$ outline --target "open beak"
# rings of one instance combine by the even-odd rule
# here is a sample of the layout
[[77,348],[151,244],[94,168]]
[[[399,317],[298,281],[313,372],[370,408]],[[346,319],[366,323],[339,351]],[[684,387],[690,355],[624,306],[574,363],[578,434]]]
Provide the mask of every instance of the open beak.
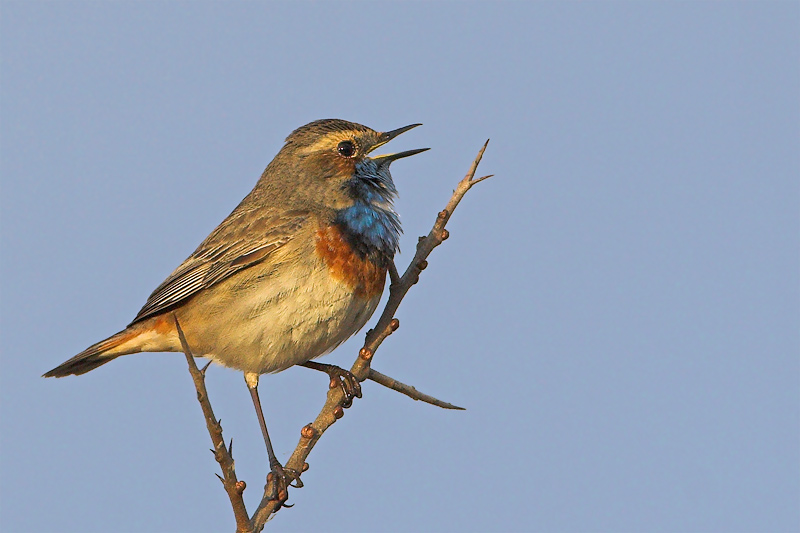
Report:
[[[379,141],[368,150],[370,152],[387,143],[399,135],[423,124],[413,124],[400,128],[379,134]],[[389,164],[393,161],[402,158],[410,156],[429,150],[429,148],[423,148],[421,149],[415,149],[392,154],[382,155],[373,157],[371,158],[379,164]]]

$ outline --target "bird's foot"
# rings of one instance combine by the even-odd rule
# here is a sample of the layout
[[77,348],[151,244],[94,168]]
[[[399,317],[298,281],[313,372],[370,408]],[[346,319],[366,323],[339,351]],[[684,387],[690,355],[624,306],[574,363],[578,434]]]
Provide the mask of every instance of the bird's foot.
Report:
[[349,371],[333,365],[332,364],[327,372],[331,379],[330,388],[338,387],[342,390],[343,396],[341,404],[342,408],[349,408],[352,404],[354,399],[362,397],[361,385],[356,376]]
[[343,394],[343,398],[340,405],[344,408],[349,408],[352,404],[354,399],[363,397],[360,383],[357,377],[349,371],[334,365],[310,361],[303,364],[303,366],[324,372],[330,377],[330,389],[339,387]]
[[279,500],[280,507],[284,507],[288,508],[293,506],[285,503],[288,499],[288,487],[302,488],[303,484],[300,479],[300,473],[295,470],[285,468],[277,462],[271,466],[271,471],[267,477],[267,486],[271,487],[269,491],[269,500]]

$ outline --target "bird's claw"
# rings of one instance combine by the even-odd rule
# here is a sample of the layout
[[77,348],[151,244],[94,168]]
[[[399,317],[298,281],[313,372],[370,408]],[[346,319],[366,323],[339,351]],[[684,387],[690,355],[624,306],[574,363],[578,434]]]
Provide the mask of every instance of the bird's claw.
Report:
[[354,398],[362,398],[362,393],[361,386],[357,377],[349,371],[334,365],[315,362],[313,361],[308,361],[300,365],[312,369],[324,372],[329,376],[330,380],[329,388],[333,389],[338,387],[342,391],[343,397],[340,403],[342,408],[349,408],[352,404]]
[[278,463],[271,466],[271,471],[267,477],[267,481],[268,487],[271,483],[271,489],[269,492],[269,497],[270,501],[278,500],[280,508],[284,507],[288,508],[294,506],[285,504],[288,499],[288,487],[302,488],[303,484],[300,480],[300,473],[293,469],[284,468]]
[[352,404],[354,399],[362,397],[361,385],[356,376],[349,371],[333,365],[327,369],[329,377],[331,378],[331,388],[338,387],[341,389],[343,396],[341,403],[342,408],[349,408]]

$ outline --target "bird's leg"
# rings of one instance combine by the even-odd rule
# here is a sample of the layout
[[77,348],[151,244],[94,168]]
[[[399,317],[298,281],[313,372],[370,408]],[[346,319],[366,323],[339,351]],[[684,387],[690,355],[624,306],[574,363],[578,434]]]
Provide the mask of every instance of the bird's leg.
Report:
[[348,408],[352,405],[353,399],[362,397],[361,386],[359,380],[349,371],[334,365],[310,361],[300,364],[302,366],[324,372],[330,377],[331,381],[330,389],[337,386],[341,388],[343,395],[343,399],[341,404],[343,408]]
[[272,477],[274,482],[272,488],[271,500],[279,499],[282,506],[288,498],[288,487],[293,479],[299,483],[299,473],[290,469],[284,469],[278,460],[274,452],[268,432],[260,400],[257,389],[259,378],[258,374],[254,373],[245,373],[245,380],[251,395],[267,449]]

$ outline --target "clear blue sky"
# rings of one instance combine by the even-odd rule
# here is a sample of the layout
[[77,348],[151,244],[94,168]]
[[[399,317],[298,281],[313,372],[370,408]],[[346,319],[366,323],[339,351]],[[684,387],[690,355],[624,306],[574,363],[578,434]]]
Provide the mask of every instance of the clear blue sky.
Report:
[[[304,488],[290,493],[294,508],[280,512],[269,526],[276,531],[532,531],[797,532],[800,528],[800,10],[798,2],[388,3],[4,2],[0,5],[2,140],[2,367],[0,371],[0,529],[5,532],[231,531],[234,523],[182,355],[130,355],[82,377],[45,381],[40,374],[128,323],[150,293],[241,200],[292,129],[317,118],[338,117],[386,130],[422,121],[392,149],[433,148],[393,166],[404,230],[402,265],[487,137],[492,137],[481,171],[497,175],[471,192],[450,223],[451,235],[398,312],[401,327],[376,356],[375,368],[469,410],[448,413],[367,383],[364,395],[312,452]],[[269,466],[242,375],[218,367],[209,371],[208,385],[253,508]],[[323,403],[328,379],[304,368],[262,379],[262,397],[279,458],[285,460]],[[363,338],[360,334],[323,361],[350,365]]]

